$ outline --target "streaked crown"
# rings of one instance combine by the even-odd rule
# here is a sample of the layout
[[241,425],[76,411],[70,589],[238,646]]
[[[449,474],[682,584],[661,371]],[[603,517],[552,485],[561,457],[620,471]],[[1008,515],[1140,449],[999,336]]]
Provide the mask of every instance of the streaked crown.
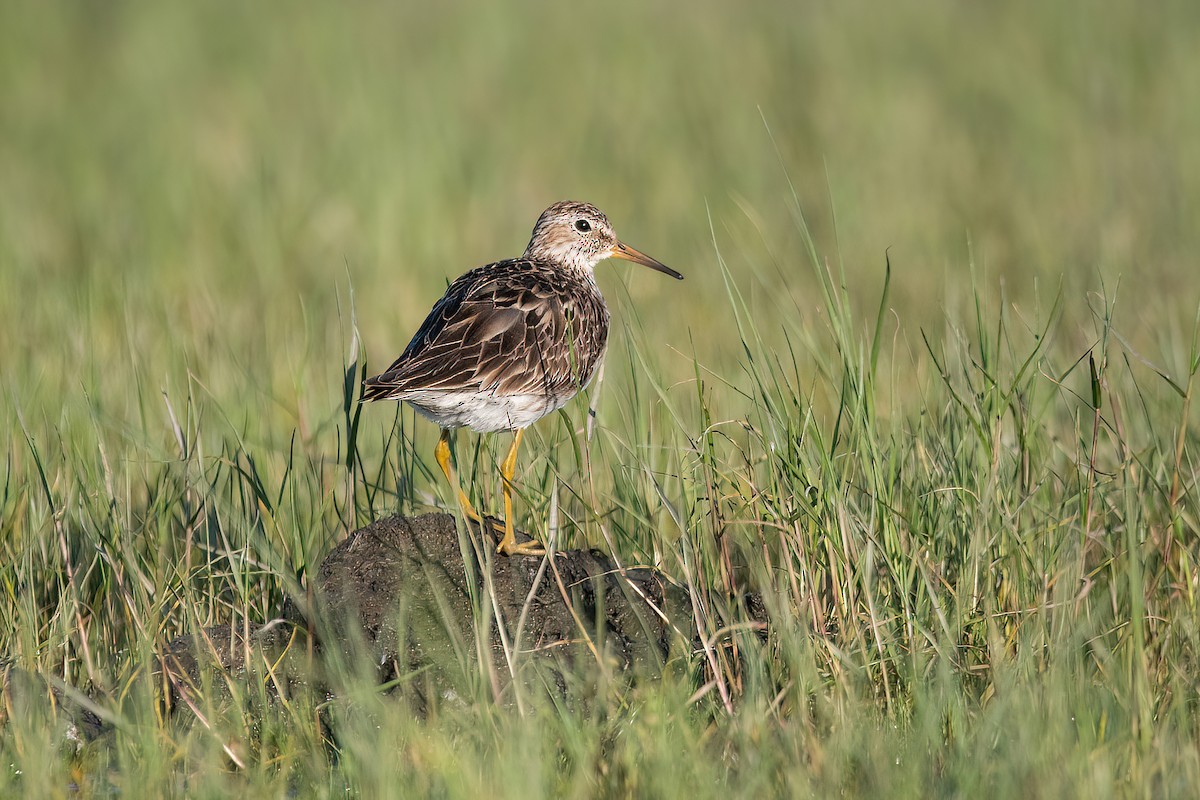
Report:
[[610,255],[618,244],[618,240],[608,219],[600,210],[588,203],[571,201],[561,201],[547,208],[538,219],[525,252],[527,258],[591,270],[597,263]]

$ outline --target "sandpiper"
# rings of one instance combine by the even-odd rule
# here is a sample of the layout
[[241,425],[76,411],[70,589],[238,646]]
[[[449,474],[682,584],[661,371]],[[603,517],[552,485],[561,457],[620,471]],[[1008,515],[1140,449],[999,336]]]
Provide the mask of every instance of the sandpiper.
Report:
[[463,514],[481,525],[483,521],[458,482],[448,440],[452,429],[466,426],[478,432],[514,431],[513,442],[501,466],[504,498],[504,534],[497,551],[504,554],[538,555],[545,551],[537,541],[516,543],[511,494],[518,450],[525,428],[563,406],[589,384],[606,349],[610,315],[595,279],[594,267],[606,258],[626,259],[682,280],[683,275],[618,240],[606,215],[587,202],[556,202],[540,215],[523,256],[472,269],[451,283],[399,357],[385,372],[366,380],[361,400],[403,400],[442,428],[434,456],[454,491]]

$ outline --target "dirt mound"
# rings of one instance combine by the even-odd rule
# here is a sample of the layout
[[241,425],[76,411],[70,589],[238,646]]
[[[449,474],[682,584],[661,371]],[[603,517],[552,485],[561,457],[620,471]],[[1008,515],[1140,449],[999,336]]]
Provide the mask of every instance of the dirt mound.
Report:
[[320,665],[339,659],[343,668],[376,670],[381,683],[420,674],[418,693],[461,691],[470,671],[482,665],[501,682],[511,679],[523,665],[547,665],[554,669],[586,659],[613,673],[660,670],[673,646],[691,647],[691,631],[682,593],[653,569],[623,569],[597,550],[558,551],[553,558],[495,555],[475,526],[461,533],[453,515],[439,513],[410,517],[388,517],[356,531],[331,551],[317,572],[309,598],[288,602],[281,618],[265,625],[217,626],[169,642],[160,656],[159,674],[171,706],[186,705],[209,666],[234,675],[268,666],[289,680],[319,680]]
[[418,670],[433,670],[444,678],[462,670],[462,662],[483,659],[508,674],[517,663],[530,659],[568,661],[586,657],[614,670],[661,669],[673,642],[691,641],[671,627],[681,594],[653,570],[623,570],[598,551],[574,550],[556,553],[553,558],[495,555],[474,530],[460,533],[453,517],[447,514],[428,514],[411,518],[387,517],[355,532],[328,554],[316,576],[315,602],[307,610],[290,603],[284,616],[313,630],[327,655],[332,646],[349,658],[361,658],[364,647],[380,667],[384,681]]

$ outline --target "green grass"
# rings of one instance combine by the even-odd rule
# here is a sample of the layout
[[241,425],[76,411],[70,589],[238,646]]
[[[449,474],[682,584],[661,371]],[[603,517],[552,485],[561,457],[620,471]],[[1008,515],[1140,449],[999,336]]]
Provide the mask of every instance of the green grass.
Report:
[[[700,3],[687,5],[324,6],[10,3],[0,19],[0,654],[87,692],[118,730],[76,752],[43,715],[11,708],[0,734],[0,795],[334,796],[1189,796],[1200,777],[1198,412],[1191,401],[1199,368],[1200,132],[1195,4],[1077,3]],[[204,696],[207,724],[163,719],[139,671],[164,639],[210,624],[269,619],[341,536],[381,514],[426,511],[448,498],[431,457],[435,428],[384,405],[365,408],[352,437],[346,370],[381,366],[398,352],[446,281],[472,265],[519,252],[540,209],[565,197],[595,201],[627,240],[687,274],[683,285],[617,263],[600,269],[616,323],[603,380],[528,437],[519,475],[521,525],[544,533],[554,517],[561,546],[595,545],[694,585],[700,598],[692,625],[712,646],[658,680],[622,685],[581,666],[573,699],[529,689],[442,703],[424,720],[343,669],[340,698],[267,702],[260,681],[233,687],[240,703]],[[506,438],[459,436],[458,451],[474,495],[495,510]],[[762,642],[730,595],[763,591],[775,624]],[[319,711],[335,721],[336,740],[325,740]]]

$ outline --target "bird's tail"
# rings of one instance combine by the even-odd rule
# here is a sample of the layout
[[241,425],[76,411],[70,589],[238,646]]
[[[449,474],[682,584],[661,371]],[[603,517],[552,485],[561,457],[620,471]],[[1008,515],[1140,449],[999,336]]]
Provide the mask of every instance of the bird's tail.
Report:
[[359,402],[364,402],[380,400],[397,399],[398,387],[386,378],[386,375],[378,375],[364,380]]

